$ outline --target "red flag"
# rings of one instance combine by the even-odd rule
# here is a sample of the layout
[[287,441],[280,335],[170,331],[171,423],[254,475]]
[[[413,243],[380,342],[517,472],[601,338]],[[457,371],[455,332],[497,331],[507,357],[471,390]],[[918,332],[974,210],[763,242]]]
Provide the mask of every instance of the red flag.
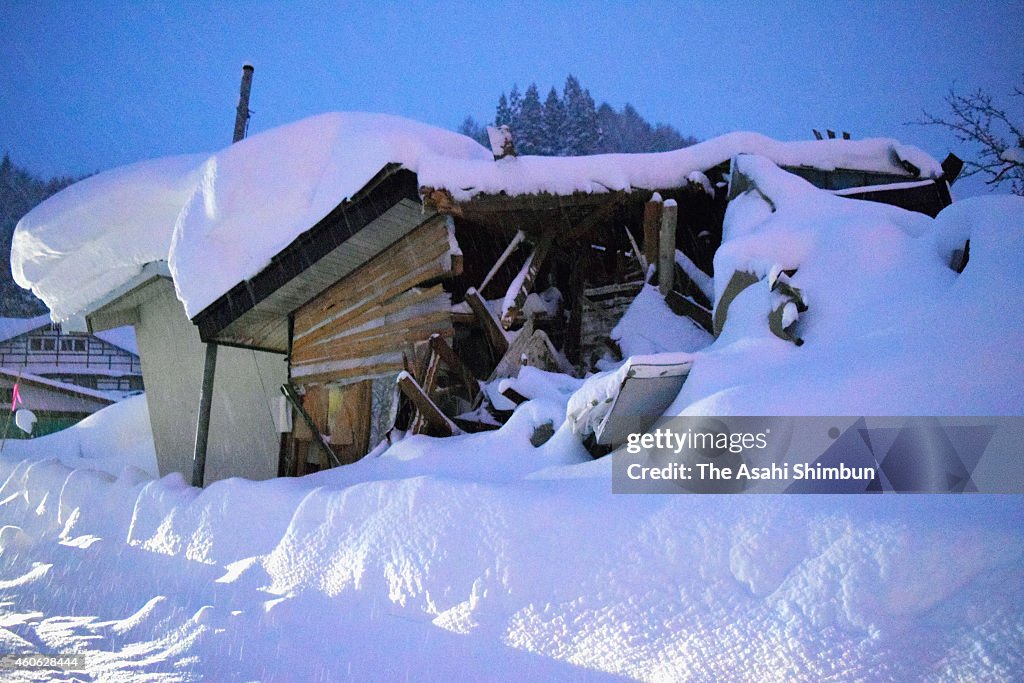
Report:
[[23,402],[20,396],[19,389],[19,384],[16,382],[13,388],[12,394],[11,409],[12,412],[16,411],[18,404]]

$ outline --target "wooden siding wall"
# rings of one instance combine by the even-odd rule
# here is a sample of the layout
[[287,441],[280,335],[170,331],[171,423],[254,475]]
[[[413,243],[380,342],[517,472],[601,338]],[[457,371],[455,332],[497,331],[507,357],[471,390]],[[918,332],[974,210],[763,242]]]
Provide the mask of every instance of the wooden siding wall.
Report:
[[450,295],[436,282],[459,273],[460,259],[452,254],[453,238],[444,217],[438,216],[424,224],[302,307],[295,313],[290,360],[290,374],[296,384],[336,382],[345,383],[402,371],[405,358],[414,363],[416,343],[427,341],[433,333],[438,333],[450,340],[453,334],[450,307]]

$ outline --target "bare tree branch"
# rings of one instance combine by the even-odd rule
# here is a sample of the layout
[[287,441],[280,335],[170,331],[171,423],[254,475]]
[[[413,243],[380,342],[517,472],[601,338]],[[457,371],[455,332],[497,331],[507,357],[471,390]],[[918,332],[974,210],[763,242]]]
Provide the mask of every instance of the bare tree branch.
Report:
[[[951,131],[956,139],[975,148],[975,159],[964,161],[965,176],[980,175],[985,178],[984,182],[994,188],[1008,182],[1012,193],[1024,196],[1024,116],[1015,111],[1013,116],[996,104],[991,96],[980,89],[969,94],[959,94],[952,88],[945,98],[950,113],[939,117],[923,110],[922,118],[914,123],[941,127]],[[1024,76],[1021,85],[1015,86],[1011,98],[1024,97]]]

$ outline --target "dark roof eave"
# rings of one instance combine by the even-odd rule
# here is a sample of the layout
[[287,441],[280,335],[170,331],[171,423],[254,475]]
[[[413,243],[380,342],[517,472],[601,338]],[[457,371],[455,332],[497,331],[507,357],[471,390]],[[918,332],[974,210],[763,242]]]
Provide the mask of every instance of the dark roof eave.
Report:
[[271,258],[270,263],[253,277],[237,284],[194,316],[192,320],[204,342],[214,340],[220,332],[279,288],[298,276],[326,255],[365,227],[395,204],[406,198],[420,201],[416,174],[395,163],[391,163],[384,166],[360,191],[340,204],[316,224],[296,237],[291,243]]

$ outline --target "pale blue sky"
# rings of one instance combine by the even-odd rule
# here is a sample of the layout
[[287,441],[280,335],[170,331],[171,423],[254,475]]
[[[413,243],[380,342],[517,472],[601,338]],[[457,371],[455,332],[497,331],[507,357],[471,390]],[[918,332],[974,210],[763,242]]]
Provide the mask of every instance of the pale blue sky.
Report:
[[211,151],[230,143],[242,62],[255,63],[251,133],[324,111],[353,109],[394,113],[454,129],[468,113],[480,120],[491,118],[497,95],[514,83],[561,87],[567,73],[575,74],[598,102],[631,103],[649,120],[671,123],[685,133],[704,138],[733,130],[754,130],[782,139],[809,138],[811,127],[851,131],[855,137],[892,136],[920,146],[941,160],[948,150],[967,152],[942,131],[904,126],[925,108],[941,113],[949,86],[1009,93],[1024,72],[1024,2],[605,2],[431,3],[217,2],[175,3],[0,0],[0,150],[39,174],[83,173],[168,154]]

